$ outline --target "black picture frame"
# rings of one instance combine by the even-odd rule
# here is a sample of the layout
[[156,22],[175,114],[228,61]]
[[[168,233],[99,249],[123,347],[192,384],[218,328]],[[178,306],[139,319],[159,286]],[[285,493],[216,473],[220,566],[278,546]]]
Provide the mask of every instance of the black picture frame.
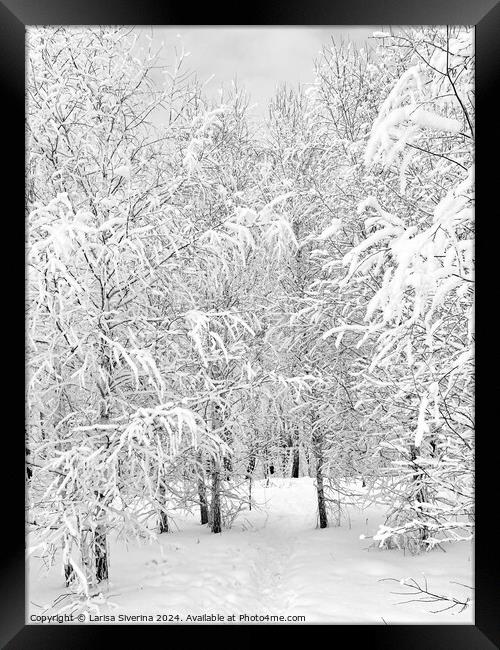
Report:
[[[499,85],[500,43],[500,5],[494,0],[384,0],[378,3],[361,0],[310,0],[306,2],[246,3],[237,9],[207,2],[196,10],[193,5],[155,0],[109,0],[105,3],[94,0],[0,0],[0,63],[4,118],[3,157],[8,163],[4,172],[4,199],[12,197],[12,209],[2,202],[4,221],[10,228],[8,244],[20,249],[25,240],[25,222],[20,218],[25,159],[20,143],[25,131],[24,116],[25,26],[46,24],[76,25],[97,24],[160,25],[372,25],[464,24],[476,26],[476,134],[476,249],[477,253],[476,366],[476,410],[478,425],[476,439],[476,499],[478,526],[475,547],[475,625],[381,625],[341,626],[348,636],[348,644],[366,644],[370,648],[478,650],[500,647],[500,587],[498,542],[493,533],[498,514],[495,510],[499,451],[498,434],[493,426],[499,382],[492,380],[496,360],[495,321],[491,311],[495,304],[495,247],[499,214],[497,194],[498,110],[493,96]],[[56,626],[25,625],[24,503],[24,434],[19,423],[25,405],[20,386],[11,370],[21,365],[15,339],[23,337],[23,326],[12,327],[3,344],[17,355],[10,363],[5,361],[4,374],[8,374],[10,392],[4,393],[4,411],[14,415],[12,424],[3,426],[4,461],[0,472],[3,488],[2,520],[7,549],[1,554],[2,580],[0,615],[0,643],[6,648],[86,648],[113,643],[117,644],[125,626]],[[4,319],[11,313],[22,318],[24,286],[18,287],[14,279],[26,277],[20,269],[14,275],[4,266]],[[163,645],[172,641],[171,631],[158,626],[126,626],[127,643],[143,642],[153,633]],[[303,633],[309,641],[315,625],[304,625],[278,630],[280,635],[291,631],[299,644]],[[223,631],[219,625],[217,631],[198,630],[209,641],[220,642],[217,637]],[[338,629],[333,629],[328,643],[339,644]],[[4,144],[10,136],[12,144]],[[232,643],[240,643],[236,635]],[[17,344],[24,347],[24,339]]]

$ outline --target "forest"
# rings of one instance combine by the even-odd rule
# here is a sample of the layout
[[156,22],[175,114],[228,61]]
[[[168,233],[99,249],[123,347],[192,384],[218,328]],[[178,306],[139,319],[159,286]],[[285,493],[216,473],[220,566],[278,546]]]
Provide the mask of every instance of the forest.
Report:
[[[227,540],[250,539],[269,493],[282,500],[280,547],[268,548],[256,593],[244,592],[236,612],[254,611],[253,602],[261,602],[266,611],[281,611],[275,592],[287,572],[285,561],[298,518],[306,515],[311,555],[318,552],[317,574],[297,569],[296,581],[317,581],[336,555],[335,534],[350,530],[357,511],[362,525],[350,546],[370,546],[369,558],[398,557],[410,578],[379,573],[416,599],[431,599],[454,614],[471,608],[473,584],[437,592],[410,569],[411,562],[442,562],[470,545],[474,532],[474,30],[464,26],[400,28],[374,32],[366,48],[332,38],[311,63],[311,83],[303,86],[278,85],[262,119],[255,115],[245,86],[234,83],[213,97],[188,66],[182,42],[164,66],[161,51],[136,28],[102,27],[32,27],[27,30],[26,309],[27,404],[26,419],[26,522],[30,556],[44,571],[30,569],[30,593],[47,572],[55,571],[54,588],[36,611],[109,611],[114,582],[133,565],[136,552],[164,540],[166,563],[184,552],[206,566],[218,556],[221,574],[230,554],[219,557]],[[168,570],[163,577],[165,612],[180,611]],[[298,600],[286,610],[318,617],[313,594],[309,610]],[[250,576],[231,574],[235,592],[249,584]],[[365,526],[364,509],[375,507],[381,520]],[[190,614],[210,612],[209,573],[205,607]],[[333,596],[319,591],[324,608]],[[176,554],[176,538],[189,544]]]

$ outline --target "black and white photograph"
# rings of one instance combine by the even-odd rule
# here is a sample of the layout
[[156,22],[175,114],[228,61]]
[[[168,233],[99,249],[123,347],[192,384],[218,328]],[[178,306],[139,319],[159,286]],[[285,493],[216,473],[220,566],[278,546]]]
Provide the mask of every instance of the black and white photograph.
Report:
[[151,625],[223,624],[474,625],[475,400],[474,237],[475,53],[474,26],[457,24],[292,26],[54,25],[26,26],[26,556],[26,625]]

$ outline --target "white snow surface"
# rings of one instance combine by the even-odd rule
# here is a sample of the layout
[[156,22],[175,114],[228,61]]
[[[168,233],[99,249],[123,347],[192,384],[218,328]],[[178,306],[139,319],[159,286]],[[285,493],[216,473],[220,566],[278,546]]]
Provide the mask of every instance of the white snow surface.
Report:
[[[371,538],[384,521],[384,506],[370,506],[364,509],[349,505],[341,525],[317,529],[317,505],[313,479],[304,477],[297,479],[274,479],[254,482],[253,494],[258,506],[240,514],[230,530],[215,535],[198,523],[198,513],[174,518],[179,530],[159,535],[156,542],[148,543],[110,541],[110,582],[101,588],[103,598],[98,606],[99,613],[115,617],[115,621],[92,621],[87,624],[120,623],[118,615],[178,615],[186,624],[186,617],[206,614],[235,615],[235,623],[240,623],[239,615],[302,615],[307,620],[288,624],[326,623],[474,624],[473,605],[458,615],[452,612],[430,613],[446,605],[415,602],[400,604],[414,597],[401,581],[414,578],[421,584],[425,574],[430,591],[465,598],[474,594],[462,585],[473,586],[473,549],[469,542],[450,544],[421,555],[376,548]],[[59,561],[47,572],[39,558],[29,559],[27,621],[31,624],[30,615],[54,614],[69,601],[64,598],[54,605],[56,599],[68,592],[64,586]],[[398,582],[380,582],[385,578],[395,578]]]

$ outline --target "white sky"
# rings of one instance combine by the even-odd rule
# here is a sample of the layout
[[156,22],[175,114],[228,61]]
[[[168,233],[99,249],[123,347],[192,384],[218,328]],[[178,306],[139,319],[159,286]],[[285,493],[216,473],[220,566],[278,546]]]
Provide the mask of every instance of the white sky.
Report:
[[138,30],[153,37],[153,46],[165,44],[164,62],[168,63],[175,47],[179,49],[183,41],[185,50],[191,54],[185,61],[187,69],[196,73],[202,82],[212,75],[216,75],[206,88],[208,93],[216,93],[222,84],[227,87],[236,77],[239,86],[247,88],[251,95],[251,104],[258,103],[258,113],[266,112],[266,106],[276,87],[284,82],[294,86],[312,81],[313,61],[323,45],[329,45],[332,35],[335,40],[351,40],[362,47],[367,38],[381,26],[287,27],[213,27],[153,26],[137,28]]

